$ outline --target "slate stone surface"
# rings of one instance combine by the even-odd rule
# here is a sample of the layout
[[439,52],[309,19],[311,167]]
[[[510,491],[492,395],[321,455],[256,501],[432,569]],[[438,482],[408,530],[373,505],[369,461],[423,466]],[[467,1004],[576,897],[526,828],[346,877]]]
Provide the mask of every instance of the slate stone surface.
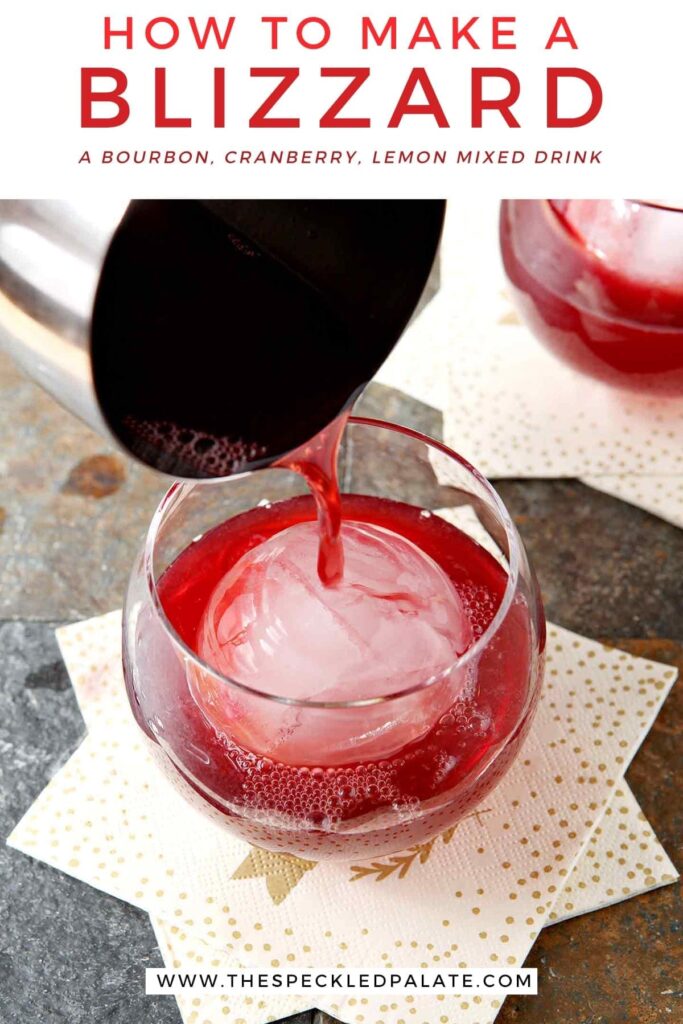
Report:
[[[0,494],[0,838],[5,836],[79,741],[83,726],[54,641],[54,624],[108,611],[121,604],[130,564],[167,482],[119,454],[30,384],[0,354],[0,411],[5,428],[0,453],[4,480]],[[607,639],[637,654],[683,665],[683,532],[646,513],[571,481],[503,481],[497,487],[516,520],[538,573],[549,618],[587,635]],[[0,1024],[157,1024],[179,1024],[173,999],[144,997],[142,967],[162,965],[146,915],[4,847],[0,848]],[[500,1024],[683,1024],[683,915],[680,886],[669,886],[644,897],[544,930],[529,961],[541,969],[541,995],[535,999],[509,999],[499,1018]],[[683,868],[681,790],[682,687],[679,683],[627,777],[676,865]],[[400,470],[372,457],[352,465],[357,486],[400,484],[406,498],[433,508],[454,503],[453,492],[436,484],[427,462]],[[398,421],[438,437],[441,427],[439,413],[398,393],[374,385],[361,400],[361,413]],[[326,1015],[303,1014],[296,1024],[323,1024]]]
[[[23,376],[0,351],[0,477],[4,478],[0,493],[0,619],[77,619],[120,606],[134,554],[141,544],[151,515],[168,485],[166,481],[118,453]],[[108,494],[101,496],[102,485],[94,472],[83,472],[83,463],[100,455],[110,460]]]
[[114,1024],[178,1024],[180,1018],[173,998],[147,998],[144,994],[144,966],[163,966],[147,916],[135,909],[6,847],[4,841],[11,829],[80,741],[84,731],[82,719],[60,658],[54,635],[55,622],[1,622],[0,627],[0,951],[0,1021],[4,1024],[88,1024],[107,1022]]

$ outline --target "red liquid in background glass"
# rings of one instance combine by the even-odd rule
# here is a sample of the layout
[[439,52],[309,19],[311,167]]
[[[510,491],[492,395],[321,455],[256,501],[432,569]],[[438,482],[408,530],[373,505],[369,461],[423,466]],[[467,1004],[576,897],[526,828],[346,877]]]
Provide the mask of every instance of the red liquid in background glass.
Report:
[[505,200],[501,210],[501,244],[504,263],[520,312],[538,338],[560,358],[582,372],[619,386],[665,394],[683,394],[683,212],[622,200]]
[[[527,609],[522,603],[512,606],[493,642],[480,656],[474,697],[440,709],[427,733],[374,759],[370,750],[341,764],[321,738],[314,763],[309,752],[318,727],[315,718],[307,719],[305,763],[297,762],[295,736],[286,763],[255,753],[214,728],[192,697],[179,657],[167,654],[163,666],[150,623],[139,623],[139,673],[146,681],[144,721],[134,695],[130,699],[143,730],[167,753],[158,760],[187,796],[196,798],[250,843],[309,857],[361,857],[404,848],[443,830],[477,804],[509,767],[527,730],[538,693]],[[184,550],[159,579],[158,592],[166,616],[186,646],[196,651],[198,630],[208,601],[220,580],[244,554],[286,528],[316,519],[315,500],[307,496],[259,507],[223,522]],[[503,598],[508,578],[503,568],[472,539],[437,516],[408,505],[384,499],[343,494],[340,509],[344,520],[379,526],[413,542],[447,574],[461,599],[475,639],[489,626]],[[322,715],[368,715],[372,708],[340,709],[320,711]],[[422,702],[437,701],[429,688],[410,698]],[[164,733],[154,730],[155,706]],[[388,704],[388,718],[396,711]]]

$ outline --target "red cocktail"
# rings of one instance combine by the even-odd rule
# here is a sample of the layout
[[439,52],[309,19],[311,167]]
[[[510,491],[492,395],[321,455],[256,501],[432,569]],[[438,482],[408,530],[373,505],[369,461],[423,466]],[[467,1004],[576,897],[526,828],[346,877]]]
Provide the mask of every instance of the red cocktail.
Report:
[[[319,577],[317,506],[296,475],[277,468],[225,483],[174,486],[161,504],[131,581],[124,624],[124,665],[132,708],[168,776],[193,800],[250,843],[312,858],[374,856],[422,841],[454,823],[483,797],[509,767],[530,724],[540,683],[545,628],[535,583],[514,527],[494,491],[475,471],[441,446],[401,427],[353,419],[345,436],[341,463],[350,487],[341,495],[339,537],[343,552],[343,571],[333,581]],[[452,461],[461,478],[461,499],[477,511],[507,559],[494,557],[470,535],[427,510],[401,502],[402,477],[417,465],[424,474],[429,448]],[[383,489],[368,469],[362,493],[356,493],[353,468],[371,461],[396,467]]]
[[683,209],[627,200],[507,200],[502,203],[500,228],[503,260],[517,306],[532,330],[556,355],[582,372],[627,388],[671,394],[683,393]]

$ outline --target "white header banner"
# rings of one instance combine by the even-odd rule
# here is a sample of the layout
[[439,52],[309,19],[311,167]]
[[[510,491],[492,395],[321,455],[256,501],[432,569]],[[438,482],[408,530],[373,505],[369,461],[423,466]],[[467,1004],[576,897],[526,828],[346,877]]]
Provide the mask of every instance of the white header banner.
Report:
[[132,4],[120,2],[63,3],[27,1],[4,6],[0,24],[0,125],[3,155],[0,188],[2,196],[58,196],[89,191],[124,196],[422,197],[452,195],[462,189],[495,195],[626,195],[680,201],[682,144],[681,120],[683,7],[663,0],[618,5],[577,0],[561,5],[515,0],[456,8],[434,0],[419,8],[407,0],[329,3],[295,0],[282,4],[240,0],[219,6],[191,0]]

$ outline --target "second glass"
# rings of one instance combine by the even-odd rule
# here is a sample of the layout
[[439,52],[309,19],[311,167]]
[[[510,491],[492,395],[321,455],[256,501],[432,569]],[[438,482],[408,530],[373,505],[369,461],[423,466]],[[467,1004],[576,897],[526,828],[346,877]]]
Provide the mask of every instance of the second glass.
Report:
[[584,373],[609,383],[633,390],[676,395],[683,394],[683,208],[620,199],[616,200],[505,200],[501,207],[500,231],[503,260],[518,309],[537,337],[558,357]]

